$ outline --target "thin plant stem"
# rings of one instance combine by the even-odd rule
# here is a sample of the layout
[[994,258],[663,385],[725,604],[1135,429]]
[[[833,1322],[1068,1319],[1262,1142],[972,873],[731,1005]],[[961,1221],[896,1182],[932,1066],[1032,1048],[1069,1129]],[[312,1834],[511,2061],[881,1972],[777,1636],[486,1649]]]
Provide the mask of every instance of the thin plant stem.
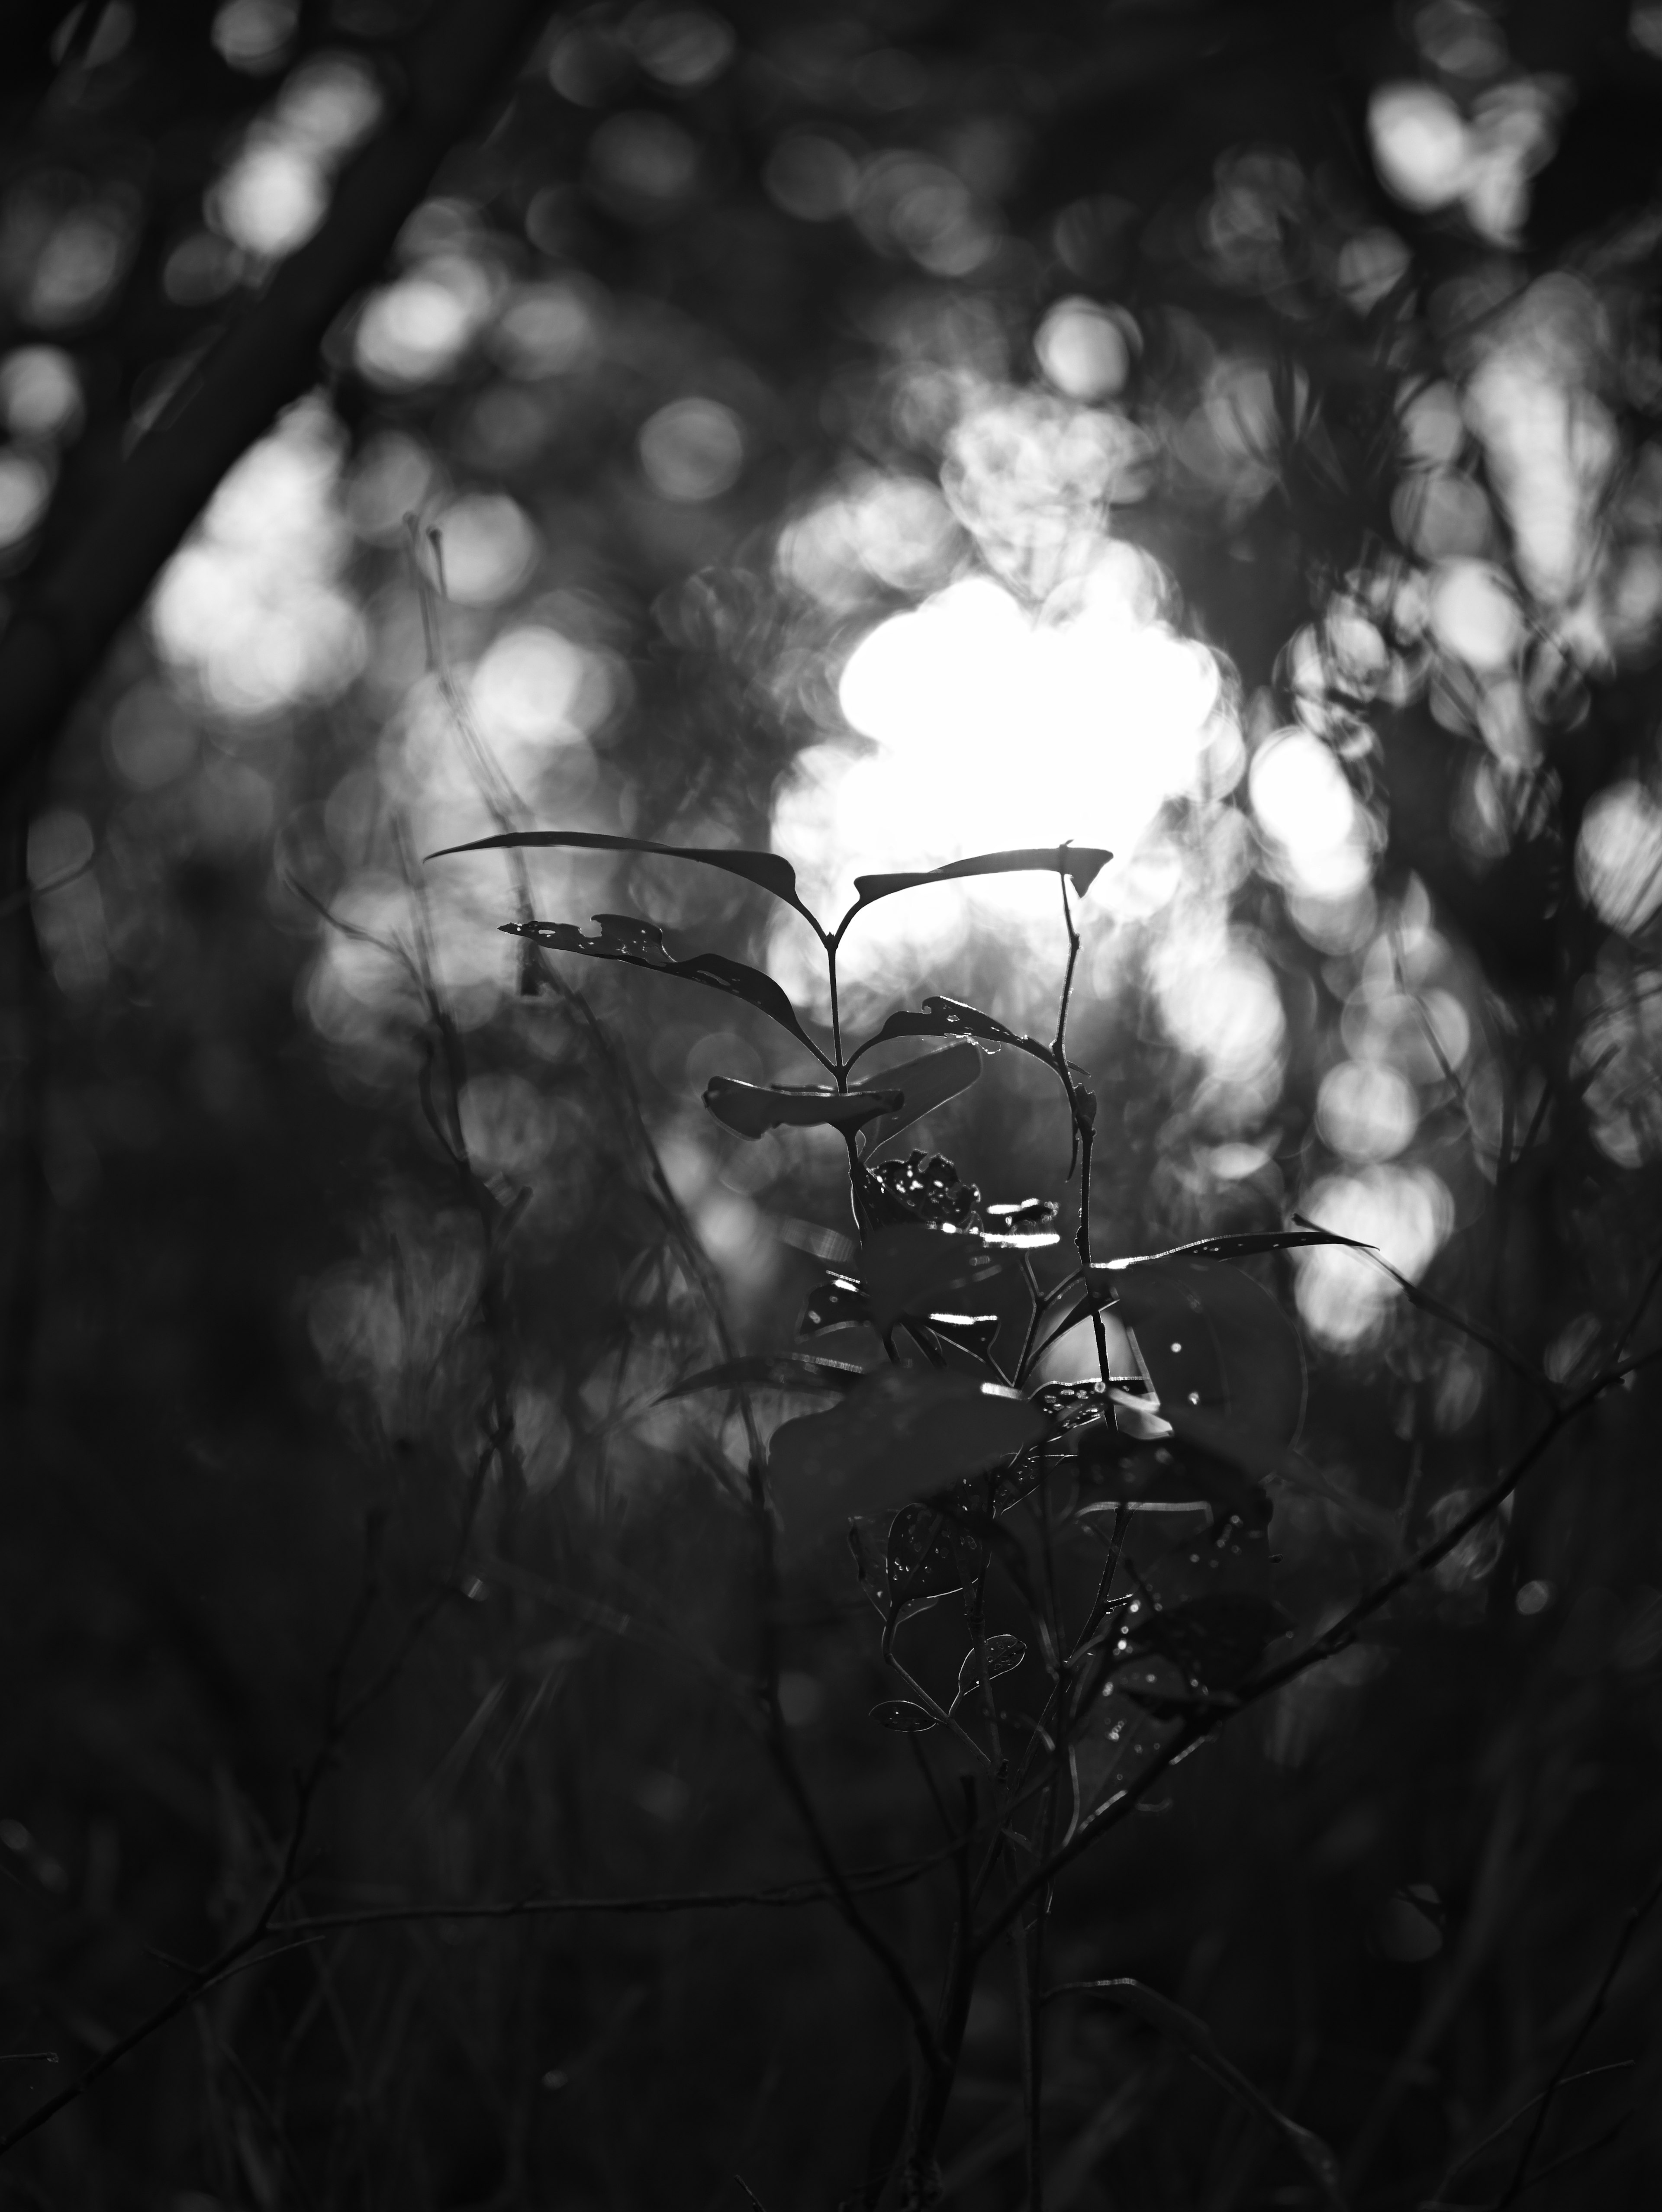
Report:
[[983,1948],[993,1943],[1014,1917],[1069,1863],[1117,1826],[1144,1800],[1155,1782],[1200,1746],[1223,1723],[1355,1642],[1362,1626],[1400,1590],[1439,1564],[1517,1489],[1564,1430],[1629,1376],[1662,1362],[1662,1347],[1613,1364],[1574,1398],[1560,1405],[1502,1475],[1449,1528],[1416,1551],[1362,1595],[1341,1619],[1282,1664],[1266,1670],[1238,1691],[1208,1698],[1177,1723],[1177,1733],[1154,1753],[1147,1766],[1030,1874],[980,1932]]
[[1614,1982],[1638,1930],[1662,1896],[1662,1872],[1659,1874],[1642,1897],[1630,1909],[1587,2009],[1545,2086],[1507,2185],[1495,2207],[1495,2212],[1505,2212],[1523,2193],[1527,2185],[1528,2169],[1542,2138],[1555,2099],[1575,2058],[1604,2010]]

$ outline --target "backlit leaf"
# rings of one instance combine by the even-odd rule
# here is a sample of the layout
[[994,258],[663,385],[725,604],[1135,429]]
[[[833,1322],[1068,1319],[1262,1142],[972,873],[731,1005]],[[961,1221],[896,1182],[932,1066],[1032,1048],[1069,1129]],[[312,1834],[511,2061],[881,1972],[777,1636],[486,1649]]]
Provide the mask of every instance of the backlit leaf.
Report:
[[1009,1047],[1035,1057],[1055,1073],[1055,1062],[1049,1047],[1033,1037],[1020,1036],[1001,1022],[971,1006],[942,995],[926,997],[920,1013],[903,1009],[889,1015],[881,1030],[853,1055],[855,1061],[877,1044],[902,1038],[925,1036],[974,1037],[995,1048]]
[[840,1092],[824,1086],[757,1085],[736,1079],[719,1076],[711,1079],[702,1096],[706,1108],[723,1126],[752,1140],[780,1126],[854,1128],[876,1116],[899,1109],[903,1095],[898,1091],[872,1089]]
[[1048,872],[1067,875],[1081,897],[1113,855],[1105,849],[1062,846],[1052,848],[1019,848],[977,855],[929,870],[856,877],[857,902],[841,920],[837,934],[840,936],[857,913],[879,900],[919,886],[1010,872]]
[[904,1102],[899,1109],[868,1125],[861,1132],[861,1152],[870,1153],[974,1084],[982,1073],[983,1056],[974,1043],[963,1042],[886,1070],[869,1085],[855,1085],[854,1090],[898,1091]]
[[679,961],[669,956],[660,926],[632,917],[597,914],[600,936],[587,936],[575,924],[536,921],[501,925],[503,933],[532,940],[547,950],[624,963],[714,988],[741,1000],[771,1018],[823,1062],[825,1055],[803,1030],[788,997],[771,978],[752,967],[717,953],[703,953]]
[[640,838],[593,832],[529,830],[501,833],[428,854],[428,860],[464,853],[493,849],[569,848],[640,853],[692,861],[739,877],[770,892],[798,912],[823,936],[819,922],[799,898],[794,869],[788,861],[774,854],[740,848],[680,848]]
[[774,1435],[770,1453],[770,1486],[790,1547],[799,1550],[851,1516],[882,1511],[1007,1460],[1043,1435],[1044,1416],[1020,1394],[947,1371],[895,1366],[869,1374],[831,1411],[786,1422]]

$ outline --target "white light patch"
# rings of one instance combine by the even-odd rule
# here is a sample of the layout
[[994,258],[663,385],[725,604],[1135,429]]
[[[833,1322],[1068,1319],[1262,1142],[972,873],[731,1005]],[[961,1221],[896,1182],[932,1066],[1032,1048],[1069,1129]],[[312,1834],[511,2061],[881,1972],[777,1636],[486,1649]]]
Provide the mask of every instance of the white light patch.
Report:
[[[1318,1225],[1375,1248],[1384,1259],[1411,1281],[1420,1279],[1453,1227],[1453,1201],[1440,1179],[1428,1170],[1373,1164],[1353,1175],[1324,1178],[1306,1195],[1301,1211]],[[1300,1249],[1294,1253],[1297,1304],[1306,1325],[1318,1340],[1338,1349],[1355,1349],[1375,1337],[1401,1291],[1390,1277],[1359,1253],[1331,1246]]]
[[1369,136],[1376,167],[1387,188],[1405,204],[1421,210],[1442,207],[1463,194],[1469,180],[1474,155],[1468,130],[1457,106],[1446,94],[1425,82],[1403,82],[1378,88],[1371,99],[1368,117]]
[[1343,1158],[1363,1164],[1389,1159],[1403,1151],[1415,1135],[1421,1115],[1413,1087],[1397,1069],[1381,1060],[1345,1060],[1329,1072],[1321,1084],[1317,1112],[1318,1126],[1324,1140]]
[[[776,842],[796,861],[810,899],[831,913],[851,897],[854,874],[937,865],[982,851],[1074,842],[1107,847],[1128,856],[1165,801],[1195,781],[1219,702],[1218,672],[1210,654],[1147,617],[1140,556],[1111,547],[1061,616],[1032,617],[999,584],[983,575],[952,585],[921,608],[880,623],[855,648],[843,674],[839,699],[849,724],[873,742],[864,752],[828,744],[809,753],[779,806]],[[902,948],[937,950],[963,929],[966,908],[1010,923],[1034,920],[1059,937],[1059,900],[1053,879],[1017,877],[912,895],[878,907],[849,939],[849,972],[869,972]]]
[[161,574],[149,611],[162,659],[191,676],[204,703],[230,719],[252,719],[338,696],[362,667],[366,643],[359,611],[337,581],[348,540],[335,501],[342,441],[333,420],[319,403],[305,402],[290,410],[274,431],[251,448],[222,482],[192,535]]
[[1337,899],[1355,893],[1367,884],[1371,871],[1370,827],[1356,803],[1342,769],[1325,744],[1303,730],[1291,729],[1267,738],[1253,759],[1248,783],[1254,812],[1269,842],[1279,874],[1290,888],[1319,898]]
[[1517,601],[1495,568],[1480,561],[1455,560],[1446,562],[1433,580],[1430,600],[1431,625],[1440,645],[1482,675],[1493,676],[1512,666],[1522,640],[1522,621]]
[[1630,934],[1642,927],[1662,902],[1662,811],[1641,785],[1624,781],[1600,793],[1586,809],[1576,848],[1576,873],[1584,895],[1604,922]]

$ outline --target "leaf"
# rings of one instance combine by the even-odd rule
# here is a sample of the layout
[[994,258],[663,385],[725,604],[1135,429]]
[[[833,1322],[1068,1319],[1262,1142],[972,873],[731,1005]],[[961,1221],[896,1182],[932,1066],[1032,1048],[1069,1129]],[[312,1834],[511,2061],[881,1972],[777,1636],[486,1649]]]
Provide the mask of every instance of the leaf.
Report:
[[859,1249],[857,1240],[816,1224],[782,1215],[771,1218],[772,1231],[782,1242],[831,1266],[848,1267],[857,1259]]
[[1334,1232],[1303,1226],[1271,1231],[1232,1233],[1205,1238],[1157,1254],[1107,1263],[1111,1267],[1145,1266],[1154,1261],[1190,1257],[1233,1260],[1275,1251],[1324,1244],[1340,1245],[1368,1252],[1375,1249]]
[[998,1315],[975,1315],[932,1311],[920,1322],[937,1338],[963,1351],[985,1364],[1002,1321]]
[[1146,1613],[1129,1629],[1125,1640],[1130,1651],[1156,1653],[1172,1660],[1193,1681],[1208,1689],[1233,1690],[1251,1673],[1269,1643],[1289,1632],[1292,1625],[1282,1609],[1269,1600],[1243,1591],[1218,1591],[1164,1610]]
[[[990,1681],[1018,1668],[1027,1656],[1027,1648],[1021,1639],[1011,1634],[999,1633],[984,1638],[987,1679]],[[980,1652],[973,1646],[966,1654],[960,1667],[957,1694],[960,1698],[980,1686]]]
[[1206,1407],[1166,1404],[1160,1410],[1182,1443],[1197,1447],[1203,1459],[1227,1462],[1259,1484],[1273,1476],[1308,1494],[1321,1498],[1363,1528],[1395,1559],[1403,1556],[1402,1536],[1394,1515],[1343,1490],[1326,1478],[1288,1445],[1282,1445],[1242,1417],[1224,1417]]
[[[898,1109],[868,1125],[861,1133],[861,1149],[867,1154],[910,1128],[914,1123],[974,1084],[981,1075],[983,1058],[976,1046],[965,1042],[886,1070],[874,1081],[884,1091],[898,1091],[904,1102]],[[855,1085],[855,1092],[864,1092],[868,1086]]]
[[983,1207],[983,1219],[1001,1234],[1011,1236],[1032,1234],[1048,1231],[1057,1217],[1060,1209],[1056,1200],[1033,1198],[1020,1201],[995,1202]]
[[868,1371],[854,1364],[795,1355],[746,1356],[698,1371],[661,1395],[661,1404],[701,1389],[749,1386],[781,1390],[842,1391],[849,1389]]
[[1278,2132],[1312,2175],[1331,2212],[1345,2212],[1337,2160],[1324,2140],[1283,2114],[1220,2050],[1209,2030],[1194,2014],[1129,1977],[1072,1984],[1049,1993],[1053,1996],[1068,1991],[1096,1995],[1143,2020],[1181,2045],[1191,2057],[1257,2118]]
[[922,1318],[942,1305],[951,1293],[985,1282],[997,1272],[999,1263],[985,1255],[978,1233],[950,1226],[911,1223],[876,1230],[865,1242],[862,1263],[864,1284],[872,1322],[884,1334],[902,1318]]
[[865,1291],[858,1282],[848,1277],[835,1276],[810,1294],[798,1328],[798,1334],[809,1335],[868,1322],[871,1317]]
[[853,1055],[854,1061],[878,1044],[904,1037],[926,1036],[975,1037],[995,1048],[1008,1046],[1037,1058],[1055,1073],[1056,1066],[1050,1048],[1034,1037],[1020,1036],[996,1019],[965,1003],[937,994],[925,999],[922,1013],[901,1010],[889,1015],[882,1029]]
[[[1086,1431],[1081,1440],[1079,1454],[1081,1473],[1099,1485],[1116,1505],[1123,1504],[1132,1510],[1184,1510],[1203,1505],[1219,1515],[1236,1514],[1249,1526],[1269,1519],[1269,1506],[1263,1493],[1244,1479],[1234,1462],[1207,1449],[1176,1452],[1168,1447],[1157,1448],[1107,1425]],[[1120,1394],[1116,1394],[1115,1404],[1126,1402]]]
[[703,1105],[724,1126],[749,1139],[757,1139],[775,1127],[784,1126],[849,1128],[900,1107],[903,1095],[897,1090],[859,1090],[842,1093],[825,1086],[756,1085],[731,1077],[713,1077],[703,1094]]
[[869,1717],[885,1729],[906,1734],[921,1734],[937,1726],[936,1719],[920,1704],[904,1698],[881,1701],[871,1708]]
[[427,860],[489,849],[570,848],[639,853],[690,860],[737,876],[771,893],[804,917],[824,940],[820,924],[798,897],[794,869],[787,860],[774,854],[740,848],[680,848],[640,838],[593,832],[533,830],[502,833],[427,854]]
[[965,1578],[963,1555],[941,1513],[920,1504],[903,1506],[891,1522],[886,1545],[885,1567],[889,1594],[898,1602],[909,1603],[921,1595],[939,1596],[961,1590]]
[[915,1036],[971,1036],[999,1046],[1020,1046],[1026,1041],[999,1021],[969,1005],[941,994],[925,998],[922,1012],[898,1010],[887,1018],[881,1030],[859,1049],[862,1053],[884,1042]]
[[705,985],[745,1001],[775,1022],[824,1062],[825,1055],[802,1029],[788,997],[775,981],[759,970],[717,953],[703,953],[679,961],[667,954],[661,927],[634,917],[596,914],[601,936],[588,937],[575,924],[535,921],[502,925],[502,933],[535,942],[548,950],[636,965],[657,973]]
[[800,1551],[828,1528],[851,1516],[878,1512],[936,1490],[1015,1455],[1044,1433],[1044,1417],[1019,1393],[947,1371],[892,1366],[868,1375],[834,1410],[785,1422],[774,1434],[770,1453],[770,1485],[790,1546]]
[[904,1037],[922,1036],[975,1037],[995,1047],[1032,1048],[1050,1059],[1048,1050],[1033,1039],[1022,1037],[997,1019],[965,1003],[944,995],[925,997],[921,1012],[901,1009],[889,1014],[881,1030],[858,1049],[855,1058],[880,1043]]
[[1116,1293],[1119,1316],[1129,1328],[1167,1419],[1171,1407],[1208,1409],[1229,1415],[1280,1447],[1291,1444],[1302,1425],[1306,1385],[1302,1349],[1296,1332],[1274,1297],[1250,1276],[1222,1261],[1181,1255],[1166,1258],[1111,1263],[1105,1273]]
[[856,914],[878,900],[922,885],[1011,872],[1048,872],[1068,875],[1079,896],[1084,896],[1103,866],[1113,857],[1105,849],[1061,846],[1052,848],[1020,848],[977,855],[928,871],[906,872],[855,878],[856,902],[841,920],[836,933],[839,938]]

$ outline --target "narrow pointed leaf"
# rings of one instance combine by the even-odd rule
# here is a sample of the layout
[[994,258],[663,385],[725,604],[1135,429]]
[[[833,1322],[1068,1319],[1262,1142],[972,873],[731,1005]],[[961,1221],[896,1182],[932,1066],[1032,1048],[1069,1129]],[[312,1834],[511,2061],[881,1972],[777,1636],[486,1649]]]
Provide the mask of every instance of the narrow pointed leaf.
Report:
[[1187,1257],[1233,1260],[1277,1251],[1324,1244],[1339,1245],[1367,1252],[1375,1249],[1331,1231],[1300,1227],[1269,1231],[1232,1233],[1199,1240],[1156,1254],[1106,1262],[1111,1271]]
[[868,1124],[861,1133],[861,1151],[869,1153],[973,1085],[982,1073],[983,1056],[976,1045],[964,1042],[886,1070],[871,1084],[853,1086],[857,1092],[878,1089],[899,1091],[903,1103],[898,1109]]
[[737,876],[771,893],[807,920],[817,933],[823,935],[819,922],[798,896],[794,868],[781,855],[742,848],[681,848],[639,838],[594,832],[531,830],[501,833],[427,854],[427,860],[483,850],[567,848],[637,853],[689,860]]
[[679,961],[667,953],[661,926],[632,917],[599,914],[592,918],[601,927],[599,938],[587,935],[575,924],[539,921],[502,924],[502,933],[528,939],[548,950],[636,965],[660,974],[699,983],[740,999],[771,1019],[823,1061],[824,1055],[802,1029],[791,1002],[779,985],[761,971],[718,953],[703,953]]
[[695,1373],[664,1393],[661,1403],[706,1389],[750,1387],[782,1390],[843,1392],[853,1387],[867,1371],[851,1364],[825,1360],[802,1355],[757,1355],[740,1358]]
[[977,855],[931,870],[903,872],[855,878],[856,902],[838,925],[839,935],[857,912],[879,900],[919,886],[1012,872],[1047,872],[1067,875],[1081,896],[1113,855],[1105,849],[1062,846],[1056,848],[1020,848]]
[[791,1548],[801,1550],[852,1515],[881,1512],[1010,1458],[1044,1433],[1044,1419],[1034,1406],[1018,1393],[942,1370],[888,1367],[869,1375],[833,1410],[787,1422],[775,1433],[770,1452],[769,1484]]
[[879,1115],[897,1111],[903,1102],[899,1091],[872,1089],[842,1092],[821,1086],[756,1085],[734,1078],[715,1077],[702,1094],[705,1108],[727,1127],[752,1140],[777,1127],[856,1127]]

